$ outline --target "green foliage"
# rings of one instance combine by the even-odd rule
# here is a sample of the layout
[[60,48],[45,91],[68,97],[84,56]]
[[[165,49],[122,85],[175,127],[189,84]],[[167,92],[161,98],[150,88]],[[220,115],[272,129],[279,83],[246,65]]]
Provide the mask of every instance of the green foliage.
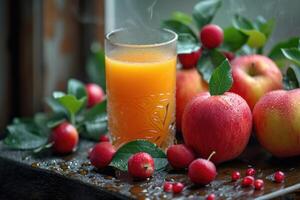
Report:
[[149,154],[153,157],[155,165],[155,169],[157,170],[161,170],[165,168],[168,164],[167,157],[166,159],[166,154],[154,144],[150,142],[143,140],[136,140],[127,143],[118,149],[118,150],[114,156],[112,161],[109,166],[112,166],[118,169],[123,171],[127,171],[128,166],[127,163],[129,158],[134,154],[140,152],[145,152]]
[[221,6],[222,5],[222,1],[220,0],[205,0],[201,1],[194,6],[193,12],[192,14],[195,21],[199,30],[204,26],[212,21],[216,13]]
[[231,67],[227,59],[225,59],[214,71],[209,82],[209,91],[211,95],[221,95],[223,94],[231,88],[233,83],[233,80],[231,72]]

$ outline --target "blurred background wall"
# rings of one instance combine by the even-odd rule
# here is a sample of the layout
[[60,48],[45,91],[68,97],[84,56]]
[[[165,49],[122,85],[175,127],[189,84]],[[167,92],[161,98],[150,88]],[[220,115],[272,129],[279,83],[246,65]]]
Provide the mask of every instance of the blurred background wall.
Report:
[[[86,65],[90,51],[91,44],[96,42],[103,46],[104,34],[116,28],[132,25],[140,25],[158,27],[162,19],[168,19],[172,12],[176,10],[188,13],[192,12],[193,6],[200,0],[78,0],[0,0],[0,130],[0,134],[11,119],[16,116],[29,116],[38,111],[44,109],[44,97],[50,95],[53,90],[65,90],[67,78],[74,77],[86,81]],[[290,36],[300,35],[300,0],[223,0],[223,5],[215,18],[214,22],[222,26],[227,26],[235,13],[254,18],[258,15],[276,19],[277,26],[274,32],[269,45]]]

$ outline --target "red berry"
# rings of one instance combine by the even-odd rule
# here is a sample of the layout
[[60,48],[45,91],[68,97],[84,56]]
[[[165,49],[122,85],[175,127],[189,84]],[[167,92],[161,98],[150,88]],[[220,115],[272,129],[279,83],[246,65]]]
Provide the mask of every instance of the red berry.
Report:
[[223,54],[229,61],[233,60],[235,58],[235,54],[231,52],[225,51],[224,50]]
[[112,159],[116,151],[113,145],[109,142],[101,142],[97,144],[93,147],[93,148],[89,155],[89,159],[90,159],[92,165],[100,169],[105,167],[108,166]]
[[246,171],[246,176],[254,176],[256,172],[254,168],[248,168]]
[[215,200],[216,196],[213,194],[209,194],[206,198],[206,200]]
[[255,180],[254,184],[255,190],[262,190],[264,187],[264,181],[262,179],[259,179]]
[[55,152],[60,153],[69,153],[73,151],[77,145],[78,143],[79,138],[78,133],[75,127],[71,124],[67,122],[63,122],[53,129],[51,135],[50,140],[53,141],[53,148]]
[[203,45],[205,47],[209,49],[215,48],[221,45],[223,41],[224,37],[223,30],[217,25],[211,24],[207,24],[209,25],[204,26],[201,31],[200,34],[200,38]]
[[188,175],[191,181],[196,184],[204,185],[208,184],[214,180],[217,174],[215,165],[210,161],[205,159],[196,159],[189,165],[188,170]]
[[231,175],[232,182],[233,181],[238,181],[236,180],[240,179],[241,175],[240,172],[236,171],[234,171]]
[[198,61],[202,54],[202,50],[201,48],[198,50],[190,53],[184,54],[178,54],[178,58],[184,69],[188,69],[196,67]]
[[101,135],[99,139],[99,142],[109,142],[110,140],[108,136],[106,135]]
[[183,169],[188,167],[189,165],[196,157],[194,153],[190,148],[183,144],[179,144],[177,145],[173,145],[168,148],[167,153],[167,157],[170,164],[174,169]]
[[90,83],[88,84],[86,84],[85,89],[86,87],[87,97],[87,103],[88,107],[92,107],[97,104],[101,102],[105,99],[105,95],[101,87],[96,84]]
[[165,182],[163,188],[165,192],[171,192],[173,189],[173,184],[169,182]]
[[140,180],[146,179],[152,176],[154,172],[155,168],[154,165],[154,161],[152,157],[147,153],[143,152],[139,152],[131,156],[128,161],[128,171],[131,176],[138,179],[142,179]]
[[282,183],[283,182],[285,178],[285,174],[281,171],[277,171],[276,173],[275,171],[274,177],[274,181],[278,183]]
[[183,184],[178,182],[179,183],[174,183],[173,186],[173,193],[181,193],[184,188],[184,185]]
[[242,182],[242,186],[245,187],[253,186],[254,182],[254,178],[251,176],[247,176],[243,178]]

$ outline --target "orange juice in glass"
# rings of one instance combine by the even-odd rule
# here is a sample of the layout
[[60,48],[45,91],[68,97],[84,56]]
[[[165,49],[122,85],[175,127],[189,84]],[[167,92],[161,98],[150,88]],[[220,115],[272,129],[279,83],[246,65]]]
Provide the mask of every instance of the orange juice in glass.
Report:
[[175,96],[176,74],[176,46],[177,36],[174,32],[167,30],[148,30],[144,34],[137,30],[119,29],[106,35],[105,49],[106,55],[105,61],[106,67],[106,75],[108,106],[108,119],[109,131],[112,137],[113,144],[118,147],[126,142],[138,139],[145,139],[157,144],[160,147],[164,149],[173,144],[175,137]]

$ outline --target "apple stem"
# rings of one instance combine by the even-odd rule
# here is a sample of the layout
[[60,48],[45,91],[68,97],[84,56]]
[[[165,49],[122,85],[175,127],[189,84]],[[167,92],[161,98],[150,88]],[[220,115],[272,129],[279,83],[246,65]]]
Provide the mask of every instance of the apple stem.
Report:
[[212,156],[216,154],[216,152],[214,150],[210,155],[207,160],[209,161],[212,157]]

